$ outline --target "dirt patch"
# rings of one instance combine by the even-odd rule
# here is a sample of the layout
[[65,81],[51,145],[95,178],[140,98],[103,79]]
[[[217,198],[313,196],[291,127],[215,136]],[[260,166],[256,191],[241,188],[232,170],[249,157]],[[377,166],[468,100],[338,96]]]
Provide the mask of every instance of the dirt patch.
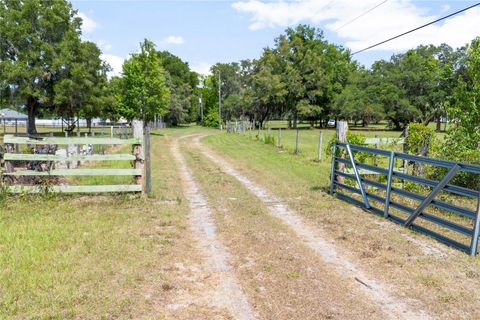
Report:
[[340,255],[332,241],[328,241],[322,237],[323,232],[320,227],[310,225],[297,214],[286,206],[282,201],[271,194],[259,185],[242,175],[236,170],[231,167],[227,162],[199,143],[200,137],[196,137],[193,141],[205,156],[222,168],[224,172],[234,177],[248,189],[266,205],[272,215],[278,218],[291,228],[305,244],[323,258],[323,260],[334,266],[336,270],[344,276],[351,279],[357,283],[357,288],[369,297],[385,311],[391,318],[426,319],[430,318],[428,314],[419,308],[420,303],[414,300],[400,299],[391,295],[388,287],[367,274],[351,261],[345,257]]
[[185,196],[188,200],[191,211],[189,218],[189,226],[196,241],[198,251],[204,258],[204,263],[193,269],[193,279],[197,284],[197,288],[204,287],[195,293],[184,292],[177,296],[176,304],[170,304],[169,309],[173,311],[185,309],[194,305],[216,309],[220,312],[226,312],[236,319],[255,319],[255,315],[229,265],[229,255],[225,248],[217,239],[214,221],[206,200],[201,191],[198,187],[179,150],[177,140],[174,140],[171,148],[173,156],[179,167],[180,176],[184,184]]

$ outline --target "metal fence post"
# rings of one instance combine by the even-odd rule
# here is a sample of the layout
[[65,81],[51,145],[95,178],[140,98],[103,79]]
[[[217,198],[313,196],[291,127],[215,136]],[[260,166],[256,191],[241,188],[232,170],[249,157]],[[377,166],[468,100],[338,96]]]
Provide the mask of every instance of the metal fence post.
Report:
[[480,233],[480,195],[479,195],[477,203],[477,213],[475,219],[473,234],[472,236],[470,250],[470,255],[472,256],[476,256],[477,254],[478,241]]
[[332,195],[333,195],[334,189],[335,169],[335,159],[336,155],[337,143],[334,143],[333,146],[332,158],[331,165],[331,170],[330,189],[329,194]]
[[389,162],[388,177],[386,193],[384,211],[384,216],[386,219],[389,215],[389,209],[391,193],[392,182],[393,172],[394,166],[395,152],[391,151]]

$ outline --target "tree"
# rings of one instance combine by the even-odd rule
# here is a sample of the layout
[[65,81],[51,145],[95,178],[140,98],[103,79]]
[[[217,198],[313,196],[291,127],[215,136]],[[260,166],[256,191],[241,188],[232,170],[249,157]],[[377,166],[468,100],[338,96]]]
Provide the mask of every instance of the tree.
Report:
[[321,31],[315,28],[304,25],[299,25],[294,29],[290,28],[282,35],[275,40],[275,52],[282,60],[282,81],[287,92],[284,102],[284,110],[294,122],[295,127],[298,118],[309,119],[328,118],[336,94],[340,93],[347,81],[351,68],[349,52],[342,48],[329,43],[325,40]]
[[59,49],[67,51],[63,55],[63,60],[58,68],[62,70],[62,77],[54,85],[54,102],[61,114],[66,114],[71,116],[78,115],[82,115],[87,121],[88,128],[91,128],[91,122],[92,118],[100,116],[106,103],[106,94],[107,78],[106,74],[109,69],[108,65],[100,59],[101,52],[94,42],[80,42],[79,39],[73,38],[71,43],[64,41],[64,45]]
[[64,0],[0,0],[0,72],[1,82],[7,84],[15,90],[15,94],[24,101],[28,115],[28,133],[36,133],[35,116],[40,108],[53,106],[54,83],[61,78],[64,65],[61,63],[65,50],[58,50],[59,47],[65,46],[80,35],[81,19],[77,16],[70,3]]
[[164,116],[168,111],[168,105],[170,94],[166,84],[165,73],[159,56],[155,50],[153,42],[146,39],[140,45],[140,52],[131,55],[130,59],[126,60],[123,65],[123,75],[120,96],[120,113],[129,120],[138,119],[145,121],[145,125],[154,119],[155,115]]
[[282,114],[282,106],[284,105],[287,94],[286,85],[282,80],[282,76],[280,74],[279,65],[280,61],[279,56],[269,49],[265,49],[260,59],[254,62],[255,65],[251,79],[251,84],[253,96],[252,102],[255,109],[254,116],[259,122],[259,126],[262,127],[265,120],[269,118],[273,114]]
[[465,70],[468,77],[459,78],[457,86],[454,91],[451,104],[448,110],[449,117],[453,122],[453,126],[448,134],[447,146],[451,151],[455,150],[457,155],[463,150],[474,150],[478,148],[480,143],[480,37],[477,37],[467,48],[465,63]]
[[194,90],[198,84],[198,75],[190,70],[189,65],[176,56],[166,51],[158,52],[162,65],[165,71],[166,83],[170,92],[170,101],[168,105],[168,112],[165,116],[165,121],[173,125],[176,125],[180,123],[186,123],[193,119],[191,118],[194,101],[193,96]]
[[334,112],[339,118],[346,120],[352,120],[356,123],[362,121],[363,126],[368,126],[370,122],[375,122],[381,120],[384,116],[382,105],[379,103],[377,97],[378,93],[372,86],[372,77],[371,73],[363,68],[357,68],[359,69],[351,73],[349,82],[341,93],[336,98]]

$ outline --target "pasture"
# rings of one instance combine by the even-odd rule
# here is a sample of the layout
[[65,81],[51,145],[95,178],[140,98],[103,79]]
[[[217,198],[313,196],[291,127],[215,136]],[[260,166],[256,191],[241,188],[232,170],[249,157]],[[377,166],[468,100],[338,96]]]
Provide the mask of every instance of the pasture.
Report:
[[[240,318],[237,303],[215,298],[214,292],[226,290],[218,284],[233,278],[243,293],[253,316],[266,319],[348,318],[360,316],[367,318],[391,318],[406,311],[442,318],[474,318],[480,316],[478,294],[480,264],[477,259],[442,245],[429,238],[392,224],[328,195],[330,159],[325,150],[335,131],[324,130],[324,159],[317,163],[318,130],[301,129],[300,154],[294,155],[295,130],[282,130],[283,148],[275,147],[246,134],[233,134],[195,127],[156,130],[152,135],[153,192],[149,198],[132,195],[75,196],[53,195],[21,195],[13,197],[2,194],[0,213],[0,318],[94,318],[219,319]],[[211,215],[215,237],[227,249],[228,272],[209,268],[209,250],[197,246],[198,236],[191,225],[191,195],[185,190],[184,166],[189,172]],[[300,234],[277,218],[269,202],[254,193],[256,186],[248,188],[233,174],[241,174],[273,196],[303,221],[304,226],[322,237],[312,244],[326,240],[340,261],[356,266],[354,274],[309,247]],[[368,136],[395,137],[397,132],[364,132]],[[90,184],[115,182],[94,178],[83,178],[82,183]],[[372,301],[372,292],[383,292],[388,300]],[[394,307],[385,307],[382,301],[390,301]],[[179,164],[179,155],[185,160]]]

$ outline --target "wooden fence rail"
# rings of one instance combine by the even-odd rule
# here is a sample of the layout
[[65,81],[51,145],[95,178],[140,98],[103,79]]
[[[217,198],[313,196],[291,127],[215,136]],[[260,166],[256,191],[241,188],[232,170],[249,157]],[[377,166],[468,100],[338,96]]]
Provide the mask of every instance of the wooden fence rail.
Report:
[[[143,192],[143,149],[142,140],[138,138],[129,139],[86,137],[44,137],[38,138],[22,137],[10,135],[4,135],[4,142],[7,151],[3,156],[5,164],[2,175],[8,177],[35,176],[41,177],[96,176],[132,176],[135,184],[97,185],[22,185],[15,184],[7,186],[7,191],[11,193],[42,193],[46,192],[63,193],[93,193],[116,192]],[[98,154],[84,155],[80,154],[68,156],[51,154],[32,154],[16,153],[12,152],[14,144],[27,145],[132,145],[132,154]],[[92,167],[69,169],[59,168],[55,168],[56,162],[70,162],[73,161],[131,161],[134,167],[129,169],[107,168],[90,168]],[[51,162],[53,166],[48,166],[50,169],[43,171],[32,170],[24,168],[16,168],[12,165],[14,161],[28,161]]]

